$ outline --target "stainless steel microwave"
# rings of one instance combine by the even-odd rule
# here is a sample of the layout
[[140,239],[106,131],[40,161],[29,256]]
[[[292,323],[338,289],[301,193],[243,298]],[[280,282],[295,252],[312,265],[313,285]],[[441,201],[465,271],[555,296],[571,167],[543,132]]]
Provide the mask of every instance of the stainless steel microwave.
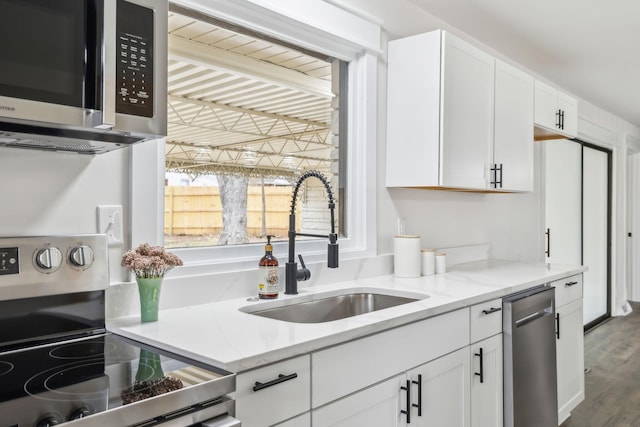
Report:
[[136,142],[166,136],[167,90],[167,27],[168,1],[157,0],[0,0],[2,23],[0,27],[0,146],[96,154],[127,146]]

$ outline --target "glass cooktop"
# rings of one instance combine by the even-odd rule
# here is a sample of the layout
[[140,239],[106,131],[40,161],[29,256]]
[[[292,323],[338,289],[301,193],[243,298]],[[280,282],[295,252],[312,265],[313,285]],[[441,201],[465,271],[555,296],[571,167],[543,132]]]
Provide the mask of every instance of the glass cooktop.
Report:
[[112,334],[106,334],[94,338],[63,342],[30,349],[0,353],[0,427],[58,425],[68,421],[85,418],[102,412],[115,410],[176,391],[187,389],[225,377],[230,373],[199,364]]

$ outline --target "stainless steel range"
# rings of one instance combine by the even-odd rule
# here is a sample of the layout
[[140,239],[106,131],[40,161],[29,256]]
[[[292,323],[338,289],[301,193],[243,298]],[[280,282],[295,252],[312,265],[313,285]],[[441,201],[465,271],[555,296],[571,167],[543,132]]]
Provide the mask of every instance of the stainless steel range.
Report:
[[107,332],[105,328],[105,290],[109,284],[107,243],[104,235],[0,238],[0,427],[95,426],[240,426],[234,418],[234,401],[227,395],[235,390],[235,375]]

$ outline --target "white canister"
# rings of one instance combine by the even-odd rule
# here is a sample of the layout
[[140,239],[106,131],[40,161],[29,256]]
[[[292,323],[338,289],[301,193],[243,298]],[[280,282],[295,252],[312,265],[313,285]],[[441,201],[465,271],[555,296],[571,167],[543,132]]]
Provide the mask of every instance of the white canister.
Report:
[[435,272],[436,274],[445,273],[446,271],[446,253],[439,252],[435,252]]
[[423,276],[433,275],[435,271],[435,251],[432,249],[422,249],[421,254],[421,271]]
[[420,237],[413,235],[398,235],[394,237],[394,275],[398,277],[419,277],[421,273]]

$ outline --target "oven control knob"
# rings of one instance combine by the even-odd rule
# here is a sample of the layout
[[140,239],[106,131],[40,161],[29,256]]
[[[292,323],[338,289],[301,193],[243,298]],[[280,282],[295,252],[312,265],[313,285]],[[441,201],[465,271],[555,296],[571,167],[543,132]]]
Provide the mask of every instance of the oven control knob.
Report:
[[62,253],[58,248],[54,247],[47,247],[37,251],[34,258],[36,266],[43,271],[48,273],[56,271],[61,265],[63,260]]
[[38,421],[36,425],[36,427],[48,427],[58,425],[63,423],[65,421],[58,415],[49,413]]
[[69,253],[68,259],[71,266],[73,267],[85,269],[91,266],[94,259],[94,255],[93,250],[88,246],[82,245],[72,248]]
[[68,421],[76,420],[81,419],[93,414],[94,412],[92,408],[86,405],[83,405],[73,410],[69,416]]

